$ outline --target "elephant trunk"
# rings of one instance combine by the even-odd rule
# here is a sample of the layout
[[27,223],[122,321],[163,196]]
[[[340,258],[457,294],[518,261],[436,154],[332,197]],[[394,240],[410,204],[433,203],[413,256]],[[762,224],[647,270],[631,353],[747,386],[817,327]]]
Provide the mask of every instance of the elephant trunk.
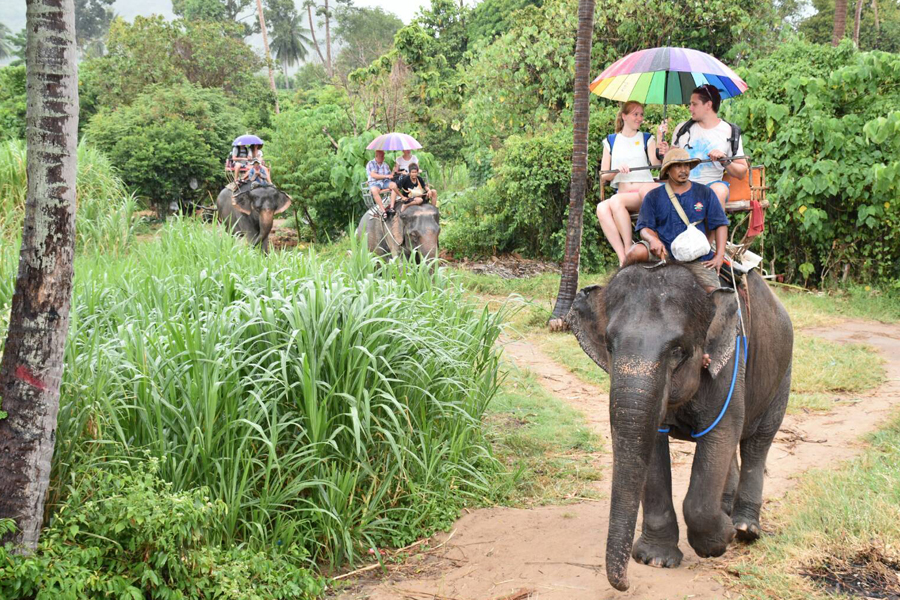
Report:
[[254,242],[261,245],[263,252],[267,253],[269,249],[268,239],[272,229],[274,220],[274,210],[270,209],[265,209],[259,212],[259,238]]
[[606,558],[607,577],[611,585],[617,590],[624,591],[628,589],[627,571],[633,544],[638,511],[644,488],[660,419],[660,401],[663,395],[664,386],[658,385],[648,376],[620,376],[614,367],[610,399],[610,413],[614,456],[612,490]]

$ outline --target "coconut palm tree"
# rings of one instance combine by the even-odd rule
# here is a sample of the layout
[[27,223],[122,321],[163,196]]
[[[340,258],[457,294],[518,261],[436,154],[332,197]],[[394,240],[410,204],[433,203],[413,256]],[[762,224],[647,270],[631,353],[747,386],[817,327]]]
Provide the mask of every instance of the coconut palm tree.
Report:
[[274,25],[271,45],[271,49],[276,58],[280,61],[286,80],[291,81],[287,77],[287,68],[296,64],[306,59],[309,53],[308,47],[313,43],[309,36],[311,31],[302,26],[302,19],[298,14],[293,14],[288,18]]
[[72,292],[76,197],[76,156],[79,109],[76,58],[75,12],[73,0],[26,0],[27,162],[27,194],[19,266],[10,310],[7,337],[0,366],[0,387],[5,418],[0,421],[0,519],[13,519],[17,530],[5,536],[0,543],[13,542],[19,551],[30,552],[36,547],[42,524],[56,436],[59,395]]
[[8,27],[4,24],[0,22],[0,60],[7,60],[12,54],[12,49],[8,39],[11,33]]
[[583,220],[583,213],[586,188],[588,138],[590,62],[592,39],[594,7],[594,0],[579,0],[579,21],[576,40],[575,61],[574,117],[573,152],[569,209],[565,250],[559,291],[550,322],[551,328],[560,328],[562,324],[561,320],[568,313],[577,292]]
[[848,4],[848,0],[836,0],[835,5],[835,9],[833,30],[832,45],[836,46],[840,43],[844,36],[846,28],[846,23]]

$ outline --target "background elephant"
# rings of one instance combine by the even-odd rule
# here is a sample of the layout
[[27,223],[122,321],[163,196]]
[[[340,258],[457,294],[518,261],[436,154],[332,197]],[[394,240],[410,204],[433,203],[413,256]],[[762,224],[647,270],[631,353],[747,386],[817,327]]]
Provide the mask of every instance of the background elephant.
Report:
[[[610,409],[614,461],[609,530],[606,555],[607,576],[613,588],[628,589],[627,571],[629,554],[646,565],[676,567],[683,557],[678,547],[678,525],[672,500],[668,436],[697,442],[691,477],[683,508],[689,543],[701,557],[720,556],[735,535],[749,541],[760,535],[759,516],[766,456],[783,418],[789,395],[792,359],[793,329],[785,309],[755,270],[747,276],[749,307],[730,289],[709,290],[702,288],[689,269],[676,263],[653,268],[638,264],[620,270],[605,288],[593,285],[580,291],[566,319],[586,353],[611,376]],[[632,547],[639,501],[644,505],[642,535]],[[747,344],[741,344],[741,314],[748,333]],[[707,370],[703,366],[705,352],[711,361]],[[740,446],[740,468],[735,453]]]
[[[401,220],[402,230],[400,238],[396,240],[405,255],[410,256],[414,251],[426,258],[438,258],[438,242],[440,233],[439,212],[437,208],[430,204],[407,206],[402,212],[398,210],[396,214]],[[361,219],[356,234],[361,238],[365,234],[368,248],[370,252],[375,252],[382,257],[392,254],[391,249],[392,241],[389,237],[384,221],[366,212]]]
[[223,188],[217,199],[217,210],[219,221],[224,223],[234,232],[239,232],[246,236],[252,244],[261,246],[263,252],[267,253],[269,249],[268,239],[273,226],[274,216],[287,210],[291,204],[290,197],[273,186],[263,186],[240,193],[235,197],[230,188]]

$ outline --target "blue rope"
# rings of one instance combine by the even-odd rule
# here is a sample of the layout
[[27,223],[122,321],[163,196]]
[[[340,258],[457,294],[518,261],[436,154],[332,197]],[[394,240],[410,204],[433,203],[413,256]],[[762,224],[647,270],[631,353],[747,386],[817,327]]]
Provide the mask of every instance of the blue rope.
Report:
[[[720,421],[723,417],[728,407],[733,394],[739,365],[741,361],[741,345],[744,349],[743,358],[743,362],[746,364],[748,353],[748,340],[746,336],[738,336],[736,340],[736,349],[737,355],[735,359],[735,366],[728,396],[720,413],[713,423],[705,430],[698,434],[692,433],[692,438],[698,438],[710,432]],[[658,433],[670,433],[670,427],[658,428]]]
[[741,360],[741,354],[742,338],[745,340],[744,336],[736,336],[736,351],[735,364],[730,389],[728,395],[720,413],[713,423],[706,429],[699,433],[691,433],[691,438],[699,438],[713,430],[723,417],[724,416],[729,405],[732,397]]

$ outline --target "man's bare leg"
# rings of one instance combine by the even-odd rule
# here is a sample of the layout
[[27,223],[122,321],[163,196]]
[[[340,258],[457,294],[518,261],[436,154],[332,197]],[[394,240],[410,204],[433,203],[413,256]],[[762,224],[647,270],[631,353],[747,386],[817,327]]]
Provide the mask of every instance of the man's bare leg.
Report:
[[370,186],[370,192],[372,193],[374,202],[382,213],[382,214],[386,213],[385,207],[382,200],[380,196],[380,189],[376,186]]
[[627,266],[633,264],[643,262],[648,262],[650,259],[650,253],[646,246],[638,243],[633,245],[627,252],[623,266]]

